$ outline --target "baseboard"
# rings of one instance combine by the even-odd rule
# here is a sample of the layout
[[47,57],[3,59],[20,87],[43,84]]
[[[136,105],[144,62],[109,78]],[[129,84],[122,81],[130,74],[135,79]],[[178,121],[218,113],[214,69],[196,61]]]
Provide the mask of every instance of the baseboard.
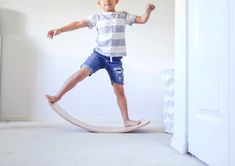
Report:
[[[67,123],[64,119],[59,116],[33,116],[29,117],[19,116],[12,116],[3,115],[0,121],[3,122],[36,122],[41,123],[39,122],[46,123]],[[122,125],[123,122],[121,118],[104,118],[86,117],[76,117],[80,120],[90,124],[99,125],[110,125],[115,126]],[[150,126],[156,126],[159,128],[164,128],[164,124],[162,122],[155,120],[151,120],[150,118],[151,121]]]
[[178,152],[182,154],[184,154],[188,152],[188,144],[184,142],[180,141],[176,139],[175,138],[174,136],[171,141],[171,147]]
[[10,122],[25,121],[32,121],[51,122],[49,121],[53,122],[57,122],[61,121],[61,118],[60,117],[52,116],[45,116],[47,117],[43,116],[18,116],[6,115],[2,115],[0,121],[3,122]]

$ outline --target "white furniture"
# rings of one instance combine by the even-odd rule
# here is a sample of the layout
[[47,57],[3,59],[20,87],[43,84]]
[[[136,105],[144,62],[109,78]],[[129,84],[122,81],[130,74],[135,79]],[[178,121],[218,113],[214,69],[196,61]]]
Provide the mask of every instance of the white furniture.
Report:
[[174,124],[174,69],[168,69],[161,72],[161,78],[163,82],[164,97],[163,98],[163,120],[165,131],[166,132],[172,134],[173,134]]

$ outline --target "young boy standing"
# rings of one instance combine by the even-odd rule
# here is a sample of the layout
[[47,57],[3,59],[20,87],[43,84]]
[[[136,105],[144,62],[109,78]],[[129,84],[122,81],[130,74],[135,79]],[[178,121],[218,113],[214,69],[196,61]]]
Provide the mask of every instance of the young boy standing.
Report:
[[74,22],[68,25],[61,28],[50,30],[48,33],[48,37],[52,39],[55,36],[61,33],[85,27],[91,28],[96,27],[97,31],[96,47],[95,47],[93,52],[88,58],[81,66],[80,70],[76,72],[68,78],[58,93],[54,96],[46,95],[49,103],[55,103],[61,99],[63,95],[74,87],[78,83],[87,77],[91,75],[100,69],[106,69],[108,73],[115,93],[117,98],[117,102],[120,109],[125,126],[132,126],[136,125],[140,123],[140,121],[129,120],[128,112],[127,101],[125,96],[123,84],[124,84],[124,80],[122,64],[121,60],[123,56],[126,56],[125,29],[126,24],[131,25],[134,23],[143,24],[147,22],[151,13],[156,7],[152,4],[148,4],[144,14],[140,16],[137,16],[124,11],[116,11],[115,8],[119,0],[98,0],[98,4],[100,5],[103,10],[103,12],[97,14],[91,15],[86,19]]

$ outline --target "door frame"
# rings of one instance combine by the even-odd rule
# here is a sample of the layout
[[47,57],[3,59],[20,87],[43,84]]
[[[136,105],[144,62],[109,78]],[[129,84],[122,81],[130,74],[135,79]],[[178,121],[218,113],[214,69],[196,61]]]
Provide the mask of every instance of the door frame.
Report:
[[[188,68],[188,0],[175,0],[175,94],[174,98],[175,102],[174,119],[174,133],[171,142],[171,147],[177,151],[181,153],[188,153],[188,72],[187,74]],[[229,141],[229,165],[235,165],[235,159],[231,156],[235,156],[235,102],[234,104],[235,98],[235,48],[233,47],[235,44],[235,2],[232,0],[228,0],[229,6],[229,32],[230,36],[229,41],[229,60],[230,58],[229,67],[229,87],[230,91],[229,98],[229,118],[230,116],[229,125]]]
[[229,97],[230,99],[229,104],[230,102],[229,108],[230,112],[229,113],[229,146],[229,164],[230,166],[235,165],[235,158],[234,160],[235,152],[235,102],[234,104],[235,98],[235,55],[235,47],[234,49],[235,41],[235,1],[231,0],[229,0],[229,32],[230,36],[229,41],[229,55],[230,60],[229,69],[229,77],[230,79],[229,84],[230,92]]
[[1,100],[2,102],[1,97],[2,99],[1,92],[1,88],[2,90],[1,85],[2,71],[2,66],[1,68],[2,64],[2,48],[3,50],[2,44],[3,46],[2,42],[2,38],[0,35],[0,123],[2,119],[1,114],[2,113],[1,106],[2,105]]
[[181,153],[188,153],[188,72],[187,74],[188,68],[188,27],[188,0],[175,0],[175,56],[175,80],[174,84],[175,88],[174,103],[174,133],[171,142],[171,147],[177,151]]

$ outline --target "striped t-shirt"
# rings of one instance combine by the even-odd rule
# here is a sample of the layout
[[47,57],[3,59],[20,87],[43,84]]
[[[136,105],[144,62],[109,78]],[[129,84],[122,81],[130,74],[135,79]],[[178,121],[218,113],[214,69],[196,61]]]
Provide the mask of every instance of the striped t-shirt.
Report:
[[99,53],[105,56],[114,57],[121,57],[126,55],[126,51],[125,32],[125,27],[128,23],[128,25],[132,25],[134,23],[136,16],[132,14],[128,13],[124,11],[121,11],[117,12],[106,12],[90,15],[87,19],[88,27],[91,28],[96,27],[97,32],[96,45],[95,50]]

